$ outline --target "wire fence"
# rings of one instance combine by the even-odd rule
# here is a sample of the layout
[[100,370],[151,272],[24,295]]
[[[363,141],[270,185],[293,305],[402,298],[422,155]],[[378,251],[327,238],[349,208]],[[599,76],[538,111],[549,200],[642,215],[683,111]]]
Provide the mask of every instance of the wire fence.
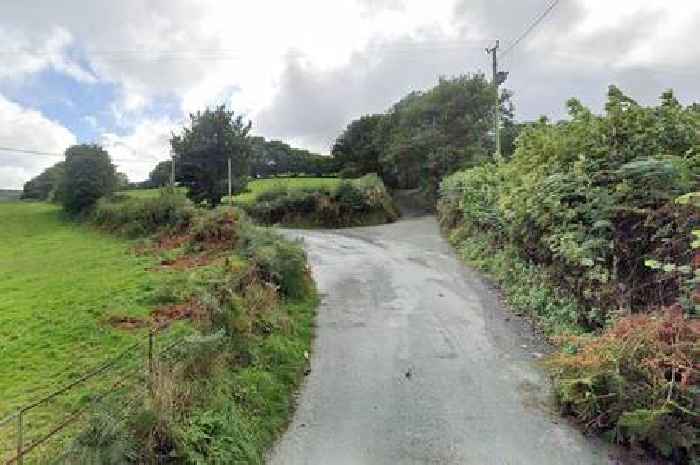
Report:
[[104,363],[85,372],[69,383],[34,401],[22,406],[15,412],[0,420],[0,446],[5,449],[0,457],[0,465],[23,465],[27,463],[61,463],[74,437],[86,427],[86,421],[97,408],[112,399],[125,402],[141,400],[137,393],[148,391],[157,361],[168,358],[184,339],[178,339],[157,351],[157,332],[151,330],[145,339],[135,343]]

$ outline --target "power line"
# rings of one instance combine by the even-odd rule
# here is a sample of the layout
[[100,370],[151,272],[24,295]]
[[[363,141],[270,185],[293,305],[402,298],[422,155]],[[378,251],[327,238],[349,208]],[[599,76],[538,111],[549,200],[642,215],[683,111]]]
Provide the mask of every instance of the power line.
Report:
[[63,157],[63,154],[52,153],[32,150],[15,148],[6,147],[0,146],[0,151],[9,152],[15,152],[27,154],[46,156]]
[[[64,158],[65,155],[63,154],[34,150],[1,146],[0,147],[0,152],[11,152],[24,154],[29,155],[52,157]],[[116,162],[125,163],[130,163],[134,162],[139,163],[151,163],[154,161],[135,158],[131,159],[115,158],[110,157],[112,161]],[[151,156],[152,159],[156,161],[162,161],[155,157]]]
[[[242,60],[255,56],[247,54],[241,54],[239,49],[169,49],[157,50],[143,48],[145,49],[97,49],[93,50],[85,49],[80,50],[76,53],[68,53],[67,57],[91,57],[106,61],[142,61],[149,60],[158,61],[181,60]],[[394,43],[378,44],[369,44],[362,50],[372,52],[381,51],[391,53],[412,53],[418,51],[451,50],[449,49],[463,50],[465,46],[480,48],[486,43],[488,39],[449,39],[418,42],[398,41]],[[17,49],[13,50],[0,50],[0,57],[12,55],[47,56],[52,57],[65,55],[64,51],[50,51],[35,49]],[[283,56],[290,56],[305,57],[306,53],[298,51],[286,51],[279,54]]]
[[506,56],[510,52],[533,30],[541,23],[544,19],[558,4],[561,0],[553,0],[544,11],[531,22],[531,23],[518,38],[511,42],[511,44],[499,55],[502,57]]

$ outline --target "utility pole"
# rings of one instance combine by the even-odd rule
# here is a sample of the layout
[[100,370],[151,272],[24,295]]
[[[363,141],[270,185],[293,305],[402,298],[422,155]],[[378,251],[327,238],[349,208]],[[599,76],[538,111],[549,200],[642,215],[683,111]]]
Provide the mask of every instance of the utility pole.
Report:
[[495,46],[492,48],[487,48],[486,52],[492,55],[492,80],[495,90],[494,122],[495,153],[496,160],[500,160],[501,153],[500,146],[500,96],[499,89],[498,74],[497,51],[499,47],[499,40],[496,40]]
[[231,157],[229,157],[228,160],[228,201],[231,202],[232,198],[232,174],[231,161]]
[[171,149],[170,153],[171,155],[171,164],[170,181],[170,185],[173,190],[175,186],[175,152]]

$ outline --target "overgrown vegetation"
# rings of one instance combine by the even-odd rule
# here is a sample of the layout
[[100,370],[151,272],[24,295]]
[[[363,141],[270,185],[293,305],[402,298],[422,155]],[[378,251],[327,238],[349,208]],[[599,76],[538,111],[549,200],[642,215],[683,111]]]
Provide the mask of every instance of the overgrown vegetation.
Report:
[[[570,120],[553,124],[544,120],[524,128],[511,161],[485,165],[453,174],[441,183],[440,220],[467,259],[494,274],[503,283],[510,302],[540,318],[551,333],[579,333],[583,330],[605,330],[605,334],[581,345],[566,339],[565,353],[551,363],[562,405],[591,428],[615,432],[617,440],[638,442],[655,447],[662,454],[686,461],[698,452],[697,368],[698,364],[697,327],[687,321],[697,315],[694,297],[693,267],[692,233],[698,222],[698,210],[689,202],[676,202],[678,197],[698,190],[700,151],[700,115],[695,107],[682,107],[670,91],[663,94],[659,107],[643,107],[611,86],[604,116],[595,115],[575,100],[568,101]],[[649,317],[633,316],[670,307],[682,309],[682,315]]]
[[56,190],[63,174],[65,162],[61,161],[48,168],[41,173],[24,184],[22,195],[22,199],[41,200],[54,200]]
[[243,203],[243,207],[250,216],[257,221],[267,225],[278,224],[302,227],[340,227],[379,224],[395,221],[399,214],[381,179],[376,175],[367,175],[357,180],[345,180],[326,186],[294,188],[284,185],[257,194],[254,201]]
[[[184,239],[176,243],[182,256],[208,254],[210,264],[200,270],[207,278],[198,281],[188,298],[197,300],[200,309],[194,323],[199,335],[187,339],[171,360],[160,363],[152,383],[152,391],[134,404],[125,421],[111,423],[117,427],[101,428],[105,420],[123,415],[119,405],[95,417],[95,427],[88,430],[79,438],[72,453],[77,457],[97,457],[101,463],[263,463],[263,454],[285,425],[291,410],[292,394],[303,374],[310,346],[313,311],[316,303],[314,288],[307,269],[305,255],[300,245],[286,241],[275,232],[252,225],[240,210],[228,206],[212,210],[199,210],[191,218],[187,229],[177,228]],[[133,198],[132,211],[141,208],[149,212],[152,205]],[[173,233],[170,217],[164,217],[161,232]],[[125,222],[133,222],[134,214],[123,216]],[[182,218],[187,215],[181,212],[175,217]]]
[[154,192],[158,195],[152,197],[128,195],[121,195],[110,198],[104,198],[99,201],[92,216],[92,221],[98,226],[107,230],[131,237],[137,237],[152,234],[166,229],[172,233],[177,233],[187,228],[195,215],[194,207],[181,192],[167,189]]

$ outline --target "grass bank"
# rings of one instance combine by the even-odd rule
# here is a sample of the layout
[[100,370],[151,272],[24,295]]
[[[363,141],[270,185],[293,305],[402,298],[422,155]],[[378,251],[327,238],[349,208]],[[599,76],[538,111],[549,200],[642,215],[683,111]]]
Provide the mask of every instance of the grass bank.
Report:
[[[123,403],[106,409],[93,419],[92,426],[79,437],[71,453],[72,457],[98,457],[108,452],[126,462],[141,463],[263,463],[265,451],[284,428],[292,411],[292,396],[304,374],[312,339],[312,325],[317,299],[302,247],[284,239],[272,230],[253,225],[241,210],[231,207],[221,207],[212,211],[192,210],[190,205],[180,205],[178,214],[172,215],[174,200],[165,192],[157,201],[135,199],[127,200],[129,215],[123,216],[115,211],[115,205],[100,204],[95,214],[103,228],[120,231],[119,222],[143,221],[147,226],[154,216],[163,219],[162,230],[152,239],[155,250],[169,249],[169,263],[186,267],[199,274],[199,278],[177,286],[177,294],[185,293],[194,310],[193,324],[196,334],[184,341],[174,358],[159,362],[151,383],[152,391],[132,403],[125,420],[119,421],[123,416]],[[102,426],[106,423],[119,426],[106,431]],[[177,218],[177,227],[173,228],[172,218]],[[161,209],[169,214],[154,214]],[[123,200],[116,205],[125,208]]]
[[[23,237],[27,244],[0,252],[1,269],[15,280],[4,280],[1,301],[3,357],[12,363],[2,365],[2,390],[15,395],[7,410],[71,380],[153,329],[159,331],[159,346],[173,340],[178,344],[168,356],[157,360],[152,375],[135,383],[132,388],[92,405],[104,386],[90,386],[75,392],[75,400],[50,403],[51,415],[24,424],[35,435],[45,431],[74,406],[90,406],[91,415],[70,430],[74,441],[62,440],[28,458],[36,461],[40,452],[55,454],[60,449],[67,452],[65,463],[262,463],[264,452],[283,429],[292,410],[292,396],[304,373],[311,344],[313,316],[318,301],[301,246],[283,239],[273,231],[252,225],[240,210],[225,207],[212,211],[194,209],[178,195],[101,201],[92,217],[94,226],[65,222],[54,205],[13,203],[2,213],[15,224],[12,230],[2,230],[9,244],[14,236]],[[35,278],[48,283],[44,293],[51,305],[39,305],[32,284]],[[24,378],[27,366],[33,376]],[[37,257],[26,260],[30,250]],[[141,235],[138,241],[123,239]]]

